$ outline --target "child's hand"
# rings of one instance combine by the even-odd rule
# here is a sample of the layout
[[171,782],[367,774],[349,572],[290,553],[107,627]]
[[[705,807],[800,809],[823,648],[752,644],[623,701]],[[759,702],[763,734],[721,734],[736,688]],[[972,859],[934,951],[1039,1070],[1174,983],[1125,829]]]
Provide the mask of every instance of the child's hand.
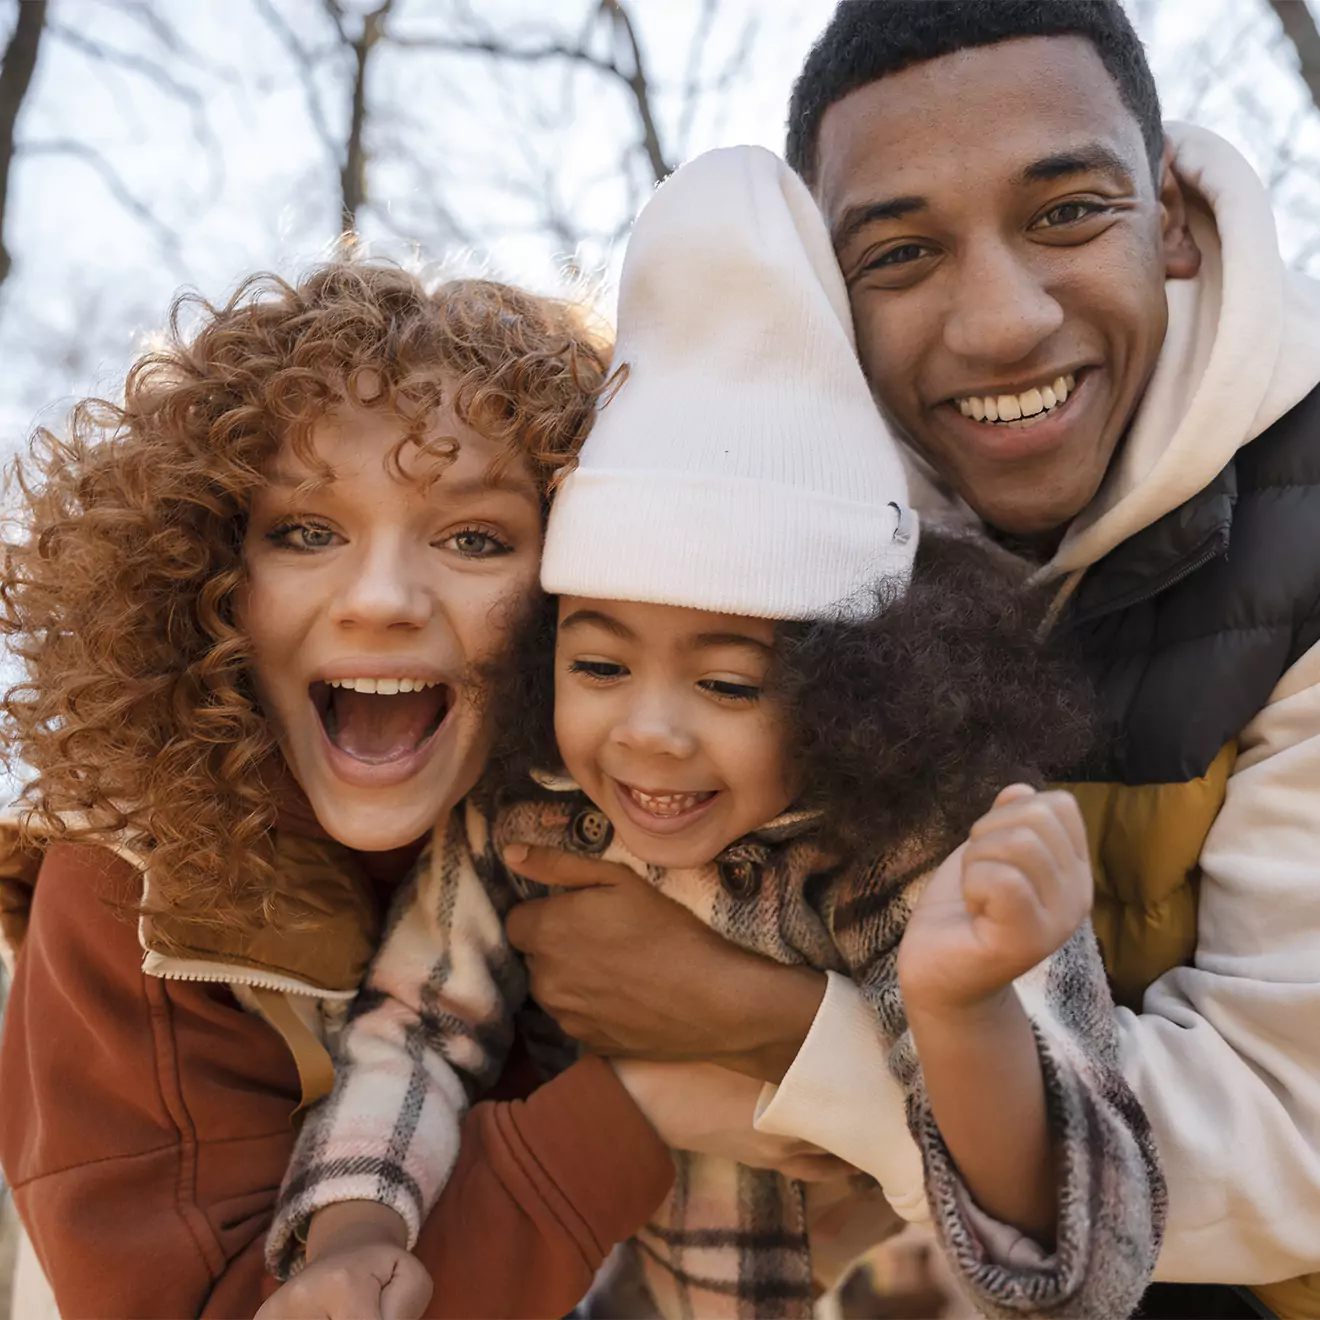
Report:
[[898,958],[898,978],[908,1012],[941,1013],[971,1009],[985,1004],[1068,941],[1091,911],[1093,882],[1084,825],[1076,800],[1066,792],[1039,793],[1020,783],[1002,790],[990,811],[973,826],[968,839],[938,869],[919,898],[901,943]]
[[282,1286],[257,1312],[256,1320],[419,1320],[434,1290],[431,1278],[419,1261],[407,1251],[403,1222],[393,1210],[375,1204],[352,1202],[331,1206],[314,1216],[308,1238],[308,1266]]

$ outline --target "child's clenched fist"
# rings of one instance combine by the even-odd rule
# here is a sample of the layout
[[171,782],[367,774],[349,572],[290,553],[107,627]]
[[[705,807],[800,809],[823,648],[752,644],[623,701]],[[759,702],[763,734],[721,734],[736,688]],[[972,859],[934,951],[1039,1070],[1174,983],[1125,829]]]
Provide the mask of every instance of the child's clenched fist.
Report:
[[937,869],[920,896],[900,946],[897,968],[907,1011],[943,1012],[972,1008],[996,996],[1019,977],[1064,945],[1088,916],[1092,905],[1093,880],[1083,821],[1075,799],[1067,792],[1040,792],[1019,783],[1003,789],[989,812],[973,825],[968,839]]

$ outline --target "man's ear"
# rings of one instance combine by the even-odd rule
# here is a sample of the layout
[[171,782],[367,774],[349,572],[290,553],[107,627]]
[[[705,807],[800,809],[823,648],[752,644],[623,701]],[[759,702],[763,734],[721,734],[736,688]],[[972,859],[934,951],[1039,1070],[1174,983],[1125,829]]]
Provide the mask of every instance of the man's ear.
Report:
[[1166,137],[1163,152],[1159,185],[1159,198],[1162,216],[1162,243],[1166,279],[1191,279],[1198,273],[1201,261],[1201,254],[1189,227],[1186,200],[1182,187],[1173,169],[1173,146]]

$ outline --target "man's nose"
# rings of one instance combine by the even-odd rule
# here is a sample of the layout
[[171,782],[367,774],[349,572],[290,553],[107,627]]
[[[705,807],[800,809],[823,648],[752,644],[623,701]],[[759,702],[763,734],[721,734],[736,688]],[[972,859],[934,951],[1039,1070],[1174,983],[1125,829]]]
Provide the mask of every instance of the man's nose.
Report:
[[379,542],[364,548],[363,553],[347,565],[347,574],[332,608],[333,621],[341,626],[378,629],[395,628],[422,628],[429,620],[433,610],[433,593],[421,574],[417,549],[393,542]]
[[943,334],[946,347],[962,359],[991,366],[1015,364],[1027,358],[1064,323],[1063,307],[1047,290],[1028,258],[1002,241],[979,245],[958,265],[952,304],[945,320]]

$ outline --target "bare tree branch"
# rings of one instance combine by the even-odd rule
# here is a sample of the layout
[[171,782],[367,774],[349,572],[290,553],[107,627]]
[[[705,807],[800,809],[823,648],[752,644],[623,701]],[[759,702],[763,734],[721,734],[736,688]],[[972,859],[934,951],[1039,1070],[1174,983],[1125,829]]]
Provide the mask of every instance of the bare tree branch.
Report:
[[153,234],[158,245],[180,279],[188,279],[188,272],[178,235],[156,215],[149,206],[129,190],[110,161],[90,145],[72,139],[52,139],[22,143],[23,155],[63,156],[82,161],[96,172],[117,202]]
[[197,89],[179,81],[165,66],[147,56],[107,46],[63,25],[49,24],[48,31],[50,35],[88,58],[132,72],[148,80],[164,94],[183,103],[188,108],[195,137],[206,153],[211,177],[206,201],[213,201],[223,189],[225,170],[224,151],[208,122],[206,100]]
[[1277,16],[1296,53],[1302,78],[1306,85],[1315,106],[1320,110],[1320,29],[1305,0],[1267,0]]
[[292,55],[304,92],[310,121],[323,146],[335,161],[339,164],[339,145],[328,126],[316,81],[316,56],[305,47],[271,0],[253,0],[254,6]]
[[[364,16],[362,30],[357,40],[350,43],[355,69],[350,104],[349,129],[341,170],[341,233],[348,234],[356,228],[359,211],[367,199],[367,157],[364,138],[367,116],[367,75],[370,59],[382,33],[382,27],[390,12],[394,0],[383,0],[378,7]],[[342,11],[337,0],[323,0],[342,38],[346,36]]]
[[628,43],[631,59],[631,73],[624,77],[633,95],[642,135],[641,147],[647,158],[656,182],[661,182],[673,171],[673,167],[667,160],[662,147],[651,104],[651,86],[634,23],[628,9],[618,0],[601,0],[601,11],[610,15],[618,31]]
[[35,70],[46,16],[46,0],[29,0],[27,4],[19,3],[15,27],[6,46],[0,68],[0,285],[4,281],[12,267],[12,259],[3,241],[8,190],[15,152],[15,132],[18,118]]

